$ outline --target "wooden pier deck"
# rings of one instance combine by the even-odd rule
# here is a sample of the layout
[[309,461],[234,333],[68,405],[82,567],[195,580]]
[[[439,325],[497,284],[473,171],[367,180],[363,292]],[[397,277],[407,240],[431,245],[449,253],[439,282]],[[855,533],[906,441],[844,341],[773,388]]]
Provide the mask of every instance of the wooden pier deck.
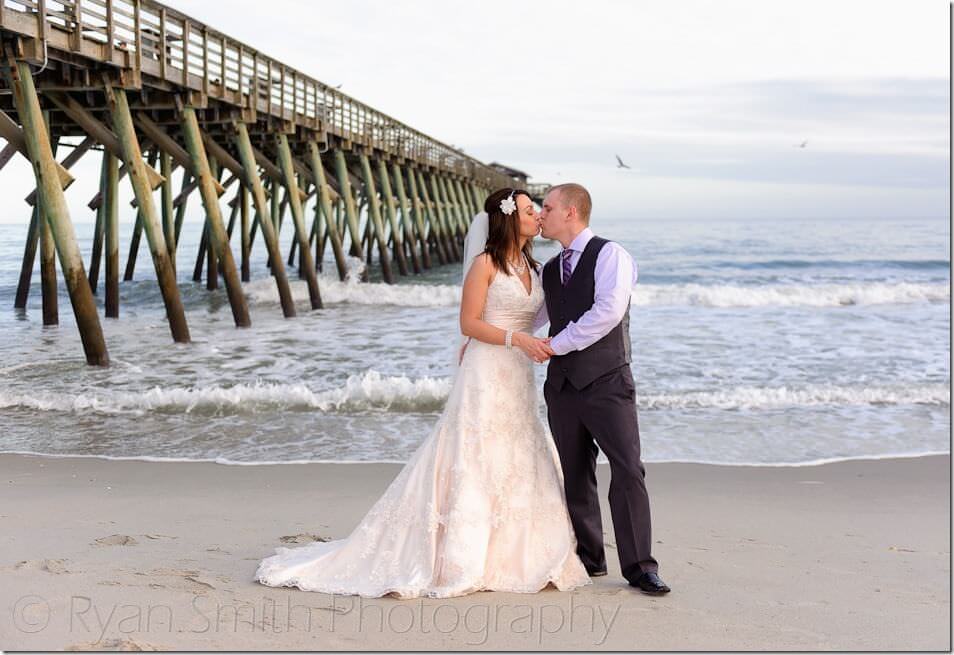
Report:
[[[18,154],[32,162],[37,188],[24,197],[31,213],[15,306],[25,308],[36,257],[39,250],[44,324],[56,323],[56,259],[67,287],[88,363],[107,366],[109,357],[94,297],[102,268],[105,317],[119,318],[118,184],[129,180],[137,216],[123,278],[131,280],[141,239],[145,235],[174,341],[187,342],[191,336],[176,282],[184,263],[177,246],[188,203],[196,190],[206,214],[203,235],[192,269],[192,279],[215,289],[223,281],[237,327],[252,323],[240,282],[248,280],[250,252],[260,232],[285,318],[296,316],[286,268],[293,266],[308,284],[311,309],[323,307],[316,271],[330,247],[339,277],[346,277],[348,255],[375,262],[388,284],[437,265],[460,261],[462,238],[489,191],[503,187],[525,188],[525,181],[481,162],[205,24],[153,0],[0,0],[0,70],[0,135],[7,141],[0,153],[0,169]],[[91,150],[102,153],[99,191],[87,204],[96,217],[90,263],[84,264],[63,192],[74,179],[68,170]],[[278,232],[288,211],[294,235],[290,252],[281,252]],[[173,189],[172,174],[181,168],[181,185]],[[57,160],[58,145],[67,153]]]

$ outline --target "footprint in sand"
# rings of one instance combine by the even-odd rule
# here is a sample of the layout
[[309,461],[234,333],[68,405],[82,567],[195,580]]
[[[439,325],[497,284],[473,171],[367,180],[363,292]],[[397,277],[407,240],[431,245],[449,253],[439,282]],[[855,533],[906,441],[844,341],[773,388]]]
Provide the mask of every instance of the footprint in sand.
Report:
[[63,559],[44,559],[42,560],[24,560],[17,563],[13,568],[17,570],[36,570],[43,571],[54,574],[64,574],[72,572],[68,568],[69,560]]
[[312,542],[326,542],[330,540],[319,535],[307,533],[302,533],[295,535],[290,535],[282,536],[278,539],[281,543],[292,544],[300,544]]
[[107,639],[95,642],[89,642],[67,646],[64,650],[73,652],[80,651],[114,651],[131,652],[158,651],[162,649],[147,643],[139,642],[129,639]]
[[108,536],[99,538],[94,541],[92,545],[101,546],[133,546],[138,545],[139,542],[134,538],[128,535],[113,534]]
[[[181,569],[154,569],[148,572],[142,571],[133,571],[134,575],[143,577],[152,580],[144,585],[154,589],[166,588],[178,590],[195,591],[197,586],[202,589],[217,589],[216,580],[197,570]],[[132,586],[142,586],[137,584]],[[219,582],[223,581],[220,577]]]

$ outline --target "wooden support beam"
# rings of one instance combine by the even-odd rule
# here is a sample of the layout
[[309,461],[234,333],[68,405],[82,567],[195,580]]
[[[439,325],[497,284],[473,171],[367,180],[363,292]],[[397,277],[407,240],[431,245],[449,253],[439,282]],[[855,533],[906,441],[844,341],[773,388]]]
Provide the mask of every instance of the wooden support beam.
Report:
[[[274,202],[272,198],[271,180],[267,177],[263,179],[259,177],[259,181],[263,188],[263,192],[266,196],[266,200]],[[259,214],[256,212],[253,218],[250,230],[250,237],[251,245],[254,246],[259,225]],[[270,258],[267,258],[267,262],[266,264],[270,269]],[[254,193],[251,198],[254,202]]]
[[[9,115],[0,110],[0,135],[7,140],[10,146],[12,146],[25,157],[32,162],[27,145],[27,139],[23,130]],[[61,165],[57,162],[54,162],[57,176],[61,185],[61,189],[65,190],[74,180],[73,176]]]
[[[429,229],[428,240],[433,239],[435,249],[438,256],[438,260],[441,265],[448,263],[450,258],[440,234],[439,226],[433,215],[433,210],[429,202],[425,202],[426,188],[423,183],[423,179],[415,168],[409,166],[408,171],[409,192],[410,191],[418,224],[426,223]],[[423,243],[421,247],[429,247]],[[421,235],[425,234],[422,228]]]
[[469,228],[473,217],[480,211],[474,207],[468,194],[464,190],[460,180],[455,177],[449,181],[455,194],[464,216],[465,233]]
[[[161,127],[155,123],[143,112],[138,112],[134,117],[135,124],[148,138],[152,140],[161,151],[171,157],[194,177],[198,177],[188,152],[177,143],[174,138]],[[219,197],[226,191],[218,181],[214,181],[214,187]]]
[[[259,150],[253,147],[256,162],[263,170],[266,175],[272,180],[280,184],[284,184],[284,175],[280,167],[271,161],[267,155]],[[307,194],[299,189],[299,198],[303,201],[307,198]]]
[[[296,171],[301,177],[309,183],[315,185],[319,184],[316,174],[311,167],[310,162],[307,164],[293,157],[293,164]],[[326,177],[326,183],[327,190],[332,200],[336,200],[338,196],[338,192],[329,185]],[[308,192],[307,197],[310,198],[313,194],[317,193],[317,187]],[[304,202],[308,198],[303,198]],[[310,152],[309,157],[310,160]]]
[[[124,281],[129,281],[133,280],[144,224],[142,212],[137,209],[137,217],[134,226],[133,233],[130,240],[130,248],[127,258],[127,262],[124,274]],[[148,155],[148,167],[154,167],[157,155],[156,151],[151,151]]]
[[287,191],[302,263],[299,273],[303,273],[308,286],[312,309],[321,309],[323,306],[318,285],[316,271],[309,247],[308,234],[305,227],[303,207],[301,202],[300,189],[298,185],[287,135],[283,133],[277,133],[275,137],[280,167],[284,176],[284,183]]
[[323,272],[324,254],[328,237],[328,229],[324,214],[322,210],[320,201],[315,204],[311,235],[314,245],[314,255],[316,266],[319,272]]
[[[239,327],[248,327],[251,323],[247,305],[228,240],[218,200],[218,195],[213,176],[206,153],[194,108],[187,106],[182,111],[183,125],[183,133],[189,154],[200,184],[200,192],[208,219],[208,226],[212,251],[222,264],[222,270],[235,324]],[[215,275],[214,268],[211,274]]]
[[[95,223],[90,265],[88,273],[88,277],[91,290],[94,296],[97,292],[99,273],[101,267],[101,263],[105,230],[105,224],[104,207],[102,206],[96,211],[96,219]],[[106,159],[108,152],[104,150],[101,166],[100,181],[100,191],[105,192],[106,177],[107,173],[106,168],[107,164]]]
[[474,205],[478,212],[484,211],[484,207],[486,196],[480,193],[477,186],[473,181],[470,181],[465,184],[465,187],[473,198]]
[[106,181],[104,198],[105,220],[106,259],[105,272],[105,314],[107,318],[119,318],[119,254],[118,197],[119,171],[118,159],[106,150],[103,155],[106,159]]
[[109,358],[94,299],[84,269],[79,249],[63,191],[63,179],[54,157],[29,65],[25,62],[9,59],[5,70],[8,86],[12,91],[18,115],[23,123],[23,134],[27,153],[32,164],[40,194],[41,217],[37,219],[50,228],[63,273],[88,364],[108,366]]
[[238,217],[239,207],[240,203],[239,202],[242,188],[241,184],[239,188],[232,200],[227,203],[230,208],[230,215],[226,230],[229,242],[231,242],[232,236],[233,236],[234,226]]
[[[403,234],[398,222],[398,215],[386,163],[380,157],[376,158],[378,178],[381,188],[381,195],[384,201],[383,207],[391,227],[391,233],[393,241],[393,249],[399,265],[399,270],[402,275],[409,275],[409,270],[405,255]],[[420,264],[414,255],[414,269],[416,273],[420,272]]]
[[204,146],[209,154],[218,164],[231,172],[234,177],[248,186],[248,180],[245,179],[246,175],[244,167],[221,145],[214,140],[211,135],[203,131],[202,134]]
[[[180,192],[181,201],[179,204],[173,203],[176,208],[175,222],[175,240],[172,248],[173,252],[172,258],[175,265],[177,247],[180,236],[186,210],[187,206],[188,194],[184,196]],[[183,176],[182,181],[182,193],[192,183],[191,176],[187,171]]]
[[13,144],[8,142],[3,148],[0,152],[0,169],[2,169],[12,158],[19,150]]
[[327,235],[331,242],[339,277],[342,281],[346,279],[348,272],[347,263],[340,234],[332,213],[332,194],[327,181],[318,146],[313,140],[308,142],[311,164],[311,171],[315,182],[318,199],[317,206],[325,218]]
[[249,191],[243,184],[240,188],[240,211],[241,233],[241,275],[243,283],[250,281],[250,249],[251,247],[250,232]]
[[25,309],[28,298],[39,239],[39,214],[38,207],[34,206],[29,226],[21,265],[21,269],[14,304],[14,309]]
[[[289,256],[287,262],[288,267],[294,265],[296,254],[299,254],[299,261],[298,266],[300,279],[304,279],[302,274],[303,268],[300,255],[298,252],[298,243],[297,238],[292,240],[289,251]],[[296,173],[296,177],[300,189],[306,193],[310,198],[310,184],[302,180],[302,176]],[[309,232],[309,245],[314,232],[314,222],[312,228]],[[304,208],[306,203],[302,201],[303,215],[304,217]],[[317,265],[315,270],[318,270]]]
[[[270,200],[270,210],[269,219],[276,231],[276,235],[280,235],[281,223],[280,218],[284,211],[284,207],[285,203],[281,201],[278,191],[278,182],[271,179],[269,187],[271,193]],[[287,200],[288,193],[287,188],[284,195]]]
[[[203,267],[207,268],[206,282],[208,290],[218,289],[218,274],[214,265],[215,261],[214,251],[209,248],[209,241],[210,237],[208,216],[203,220],[203,227],[193,272],[192,281],[201,282]],[[218,178],[222,171],[214,158],[209,158],[209,165],[213,178]],[[196,178],[192,183],[194,188],[198,188],[199,182]]]
[[[96,193],[87,204],[87,207],[92,210],[97,210],[103,202],[104,197],[100,191]],[[119,179],[123,179],[125,177],[127,170],[125,164],[118,170]]]
[[[45,94],[51,101],[91,136],[116,156],[129,163],[123,155],[126,143],[122,143],[115,133],[93,116],[92,113],[71,96],[60,92],[53,92]],[[153,168],[143,166],[142,175],[150,190],[158,188],[163,180],[161,175]],[[137,139],[136,150],[141,149]],[[130,126],[130,130],[135,135],[134,127]],[[110,96],[109,87],[106,96]]]
[[186,174],[183,178],[183,183],[179,193],[173,200],[173,206],[178,209],[180,206],[184,205],[189,195],[198,188],[198,181],[190,174]]
[[52,231],[44,211],[44,207],[41,202],[38,206],[39,210],[40,240],[40,268],[43,326],[49,326],[58,325],[58,304],[55,260],[56,252]]
[[[63,161],[61,165],[64,169],[69,169],[95,144],[95,140],[91,137],[86,137],[81,143],[74,147],[70,153]],[[36,203],[37,190],[35,188],[25,199],[28,204],[32,206]]]
[[[204,222],[192,275],[192,282],[201,282],[202,278],[202,272],[205,266],[206,257],[209,235],[207,218]],[[210,271],[209,281],[207,288],[212,289],[216,288],[217,278],[214,274],[214,271]]]
[[446,231],[458,260],[462,259],[463,250],[462,246],[465,230],[462,230],[458,214],[447,193],[443,175],[435,170],[431,175],[432,190],[436,188],[435,196],[439,210],[443,210],[444,215],[443,219]]
[[348,229],[351,241],[350,255],[364,259],[361,243],[361,234],[359,230],[359,218],[355,206],[352,188],[343,151],[335,148],[335,162],[336,174],[345,212]]
[[[55,263],[56,251],[51,230],[45,216],[43,206],[39,205],[40,249],[41,292],[43,322],[43,326],[55,326],[59,324],[56,267]],[[51,135],[51,152],[55,159],[58,142],[58,138]],[[43,111],[42,115],[45,126],[49,127],[50,111]]]
[[[395,161],[391,165],[394,185],[397,191],[399,203],[405,229],[405,235],[411,251],[416,272],[421,272],[419,268],[430,269],[431,265],[430,255],[425,238],[423,224],[420,220],[420,214],[416,211],[414,217],[412,217],[405,187],[404,177],[400,165]],[[417,240],[420,245],[420,257],[415,246],[415,231],[417,235]],[[415,222],[414,218],[419,219]]]
[[[369,223],[374,229],[373,235],[377,242],[379,253],[379,260],[385,282],[393,285],[394,280],[390,264],[390,259],[383,227],[378,196],[376,191],[376,187],[368,156],[363,152],[358,156],[364,180],[366,194],[368,199]],[[371,250],[369,242],[369,251]]]
[[440,205],[444,210],[445,221],[448,226],[450,234],[455,243],[462,241],[466,230],[463,228],[460,215],[448,190],[445,179],[443,175],[435,172],[432,175],[431,179],[435,197]]
[[462,199],[458,195],[452,179],[447,176],[442,176],[444,191],[450,205],[456,214],[459,232],[459,237],[462,241],[468,230],[469,223],[467,214],[467,210]]
[[[98,209],[103,201],[103,197],[99,190],[87,204],[90,210],[94,210]],[[140,148],[142,152],[148,151],[153,145],[149,140],[144,139],[140,141]],[[124,163],[119,169],[119,179],[121,180],[126,176],[128,169]],[[137,202],[134,197],[130,202],[130,205],[135,208],[137,207]]]
[[460,261],[461,257],[460,253],[454,246],[454,241],[449,233],[446,221],[443,218],[443,212],[436,197],[432,200],[430,193],[427,187],[427,181],[422,171],[418,169],[416,172],[421,191],[430,221],[431,226],[435,233],[437,238],[443,245],[448,261]]
[[173,339],[177,342],[190,342],[190,335],[176,281],[175,271],[171,264],[160,221],[155,204],[147,171],[152,170],[161,185],[162,177],[144,163],[125,92],[122,88],[106,87],[106,94],[121,151],[120,155],[129,169],[129,175],[139,207],[159,286],[162,294]]
[[171,263],[175,269],[175,228],[173,212],[172,179],[172,156],[163,151],[160,155],[160,173],[164,179],[161,189],[160,201],[163,232]]
[[252,185],[246,185],[251,193],[267,249],[272,274],[275,278],[279,296],[285,317],[290,318],[296,315],[294,304],[279,246],[277,236],[269,219],[269,212],[263,186],[258,173],[254,150],[251,144],[246,125],[240,122],[234,123],[236,134],[236,146],[245,174],[245,179],[250,181]]

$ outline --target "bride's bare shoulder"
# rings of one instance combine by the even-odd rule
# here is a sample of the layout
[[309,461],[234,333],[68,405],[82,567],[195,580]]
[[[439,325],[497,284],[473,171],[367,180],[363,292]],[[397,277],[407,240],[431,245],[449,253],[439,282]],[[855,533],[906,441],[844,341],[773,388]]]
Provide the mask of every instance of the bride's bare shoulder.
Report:
[[478,279],[484,280],[488,283],[492,280],[496,272],[496,267],[490,255],[486,252],[480,254],[475,257],[468,273],[468,279],[472,276]]
[[474,261],[474,266],[480,266],[481,271],[491,277],[497,271],[497,267],[493,259],[489,253],[485,252],[477,256]]

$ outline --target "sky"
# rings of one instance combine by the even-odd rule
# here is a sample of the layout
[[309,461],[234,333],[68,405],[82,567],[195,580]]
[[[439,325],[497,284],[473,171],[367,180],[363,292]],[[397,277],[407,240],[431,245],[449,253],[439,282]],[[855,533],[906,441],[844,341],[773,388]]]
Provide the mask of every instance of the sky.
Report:
[[[352,96],[486,162],[496,160],[528,172],[536,182],[577,181],[589,187],[594,199],[594,215],[655,219],[710,218],[945,218],[949,212],[949,3],[945,0],[909,2],[681,0],[667,2],[596,0],[586,2],[425,0],[379,1],[270,0],[267,6],[257,0],[169,0],[168,4]],[[75,168],[77,192],[69,191],[70,204],[89,221],[84,204],[96,189],[99,163],[92,157]],[[18,195],[5,203],[0,221],[24,222],[30,216]],[[6,188],[18,174],[28,185],[30,170],[22,158],[4,169],[0,182]],[[632,168],[616,168],[616,154]]]

